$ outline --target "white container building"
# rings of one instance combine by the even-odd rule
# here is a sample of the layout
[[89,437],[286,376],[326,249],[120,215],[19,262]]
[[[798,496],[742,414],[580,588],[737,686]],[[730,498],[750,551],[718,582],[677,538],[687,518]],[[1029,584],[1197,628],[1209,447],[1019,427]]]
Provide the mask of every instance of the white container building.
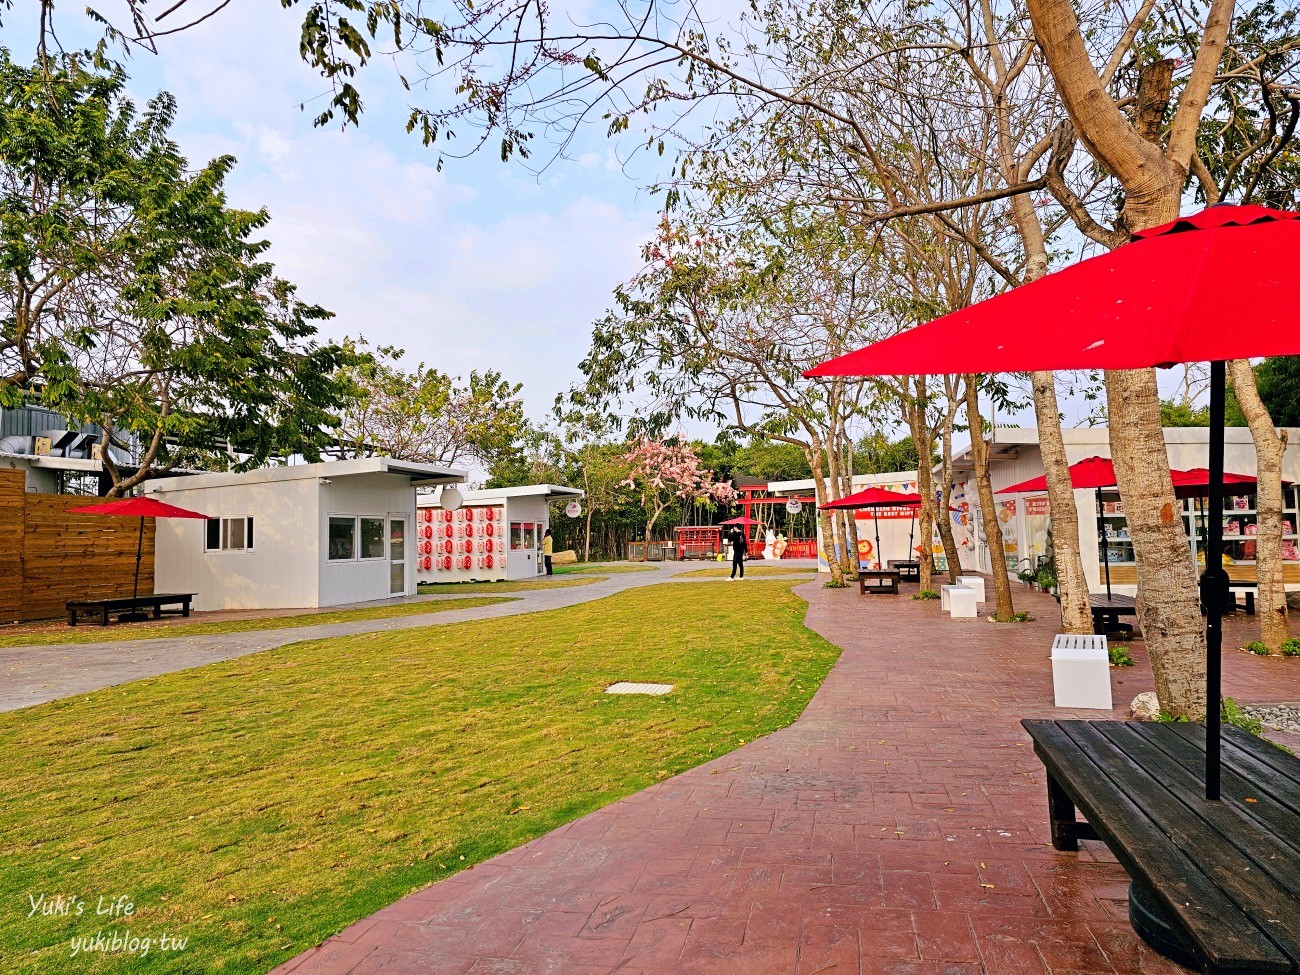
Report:
[[154,572],[159,591],[195,593],[195,610],[294,608],[316,608],[416,594],[417,581],[416,547],[409,539],[416,524],[416,487],[464,483],[466,472],[382,457],[267,468],[243,472],[205,474],[147,483],[145,492],[177,506],[209,515],[211,520],[157,519]]
[[550,524],[550,501],[578,502],[585,496],[582,490],[556,485],[542,484],[462,492],[462,504],[455,510],[445,510],[434,495],[420,495],[418,503],[416,550],[418,562],[417,578],[421,582],[436,583],[525,579],[544,574],[542,539]]

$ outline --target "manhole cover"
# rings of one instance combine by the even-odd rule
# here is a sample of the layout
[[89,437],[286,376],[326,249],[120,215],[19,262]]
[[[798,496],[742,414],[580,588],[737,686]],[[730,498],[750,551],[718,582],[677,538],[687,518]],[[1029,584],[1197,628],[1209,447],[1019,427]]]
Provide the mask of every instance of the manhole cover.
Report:
[[622,681],[608,687],[605,693],[614,694],[629,694],[666,695],[674,689],[674,685],[650,683],[638,683]]

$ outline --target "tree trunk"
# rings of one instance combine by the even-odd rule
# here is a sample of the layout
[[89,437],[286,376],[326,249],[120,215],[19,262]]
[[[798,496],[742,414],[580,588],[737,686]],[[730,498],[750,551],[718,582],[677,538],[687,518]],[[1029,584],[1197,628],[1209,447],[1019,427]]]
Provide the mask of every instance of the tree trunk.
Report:
[[[917,492],[920,496],[920,510],[917,522],[917,536],[920,540],[919,562],[920,566],[920,589],[932,589],[935,570],[935,488],[935,478],[928,462],[933,455],[930,444],[923,435],[922,442],[918,443]],[[931,432],[924,423],[919,425],[925,435]],[[907,558],[911,558],[911,552],[907,552]]]
[[[952,521],[950,515],[952,484],[952,437],[956,403],[950,398],[946,412],[942,435],[941,458],[941,476],[939,510],[935,513],[945,554],[950,582],[955,584],[957,576],[961,573],[960,556],[952,530]],[[955,390],[949,386],[949,397],[955,396]]]
[[825,501],[832,500],[824,468],[824,453],[818,443],[814,442],[807,454],[814,481],[817,500],[817,516],[821,526],[820,537],[821,549],[831,575],[831,586],[835,588],[843,587],[844,579],[842,568],[835,553],[836,543],[832,513],[824,508]]
[[914,377],[914,395],[906,389],[901,401],[904,417],[918,454],[917,493],[921,495],[922,502],[918,517],[918,529],[921,539],[921,550],[918,554],[920,585],[922,591],[933,589],[933,556],[932,545],[934,518],[933,481],[929,461],[933,453],[933,434],[927,422],[926,411],[927,399],[926,376]]
[[1077,508],[1061,431],[1060,414],[1052,372],[1035,372],[1031,375],[1041,454],[1047,477],[1053,544],[1063,628],[1067,634],[1092,634],[1093,628],[1088,584],[1081,558]]
[[992,489],[988,461],[988,449],[983,439],[982,421],[978,408],[978,385],[974,376],[966,376],[965,381],[965,392],[975,476],[981,504],[981,515],[989,549],[996,604],[995,617],[999,622],[1010,622],[1014,613],[1013,601],[1008,576],[1002,535]]
[[[1282,520],[1283,498],[1281,482],[1281,467],[1288,435],[1274,426],[1270,415],[1258,392],[1253,371],[1248,360],[1235,360],[1229,363],[1232,385],[1243,414],[1251,430],[1257,459],[1256,542],[1256,564],[1258,587],[1257,610],[1261,641],[1273,652],[1278,652],[1289,635],[1289,621],[1283,573],[1282,546]],[[1222,513],[1210,512],[1210,517],[1222,517]]]
[[[851,444],[846,439],[842,452],[841,471],[841,497],[853,492],[853,470]],[[846,549],[855,555],[859,552],[859,539],[856,512],[845,512]],[[851,559],[850,568],[846,581],[857,581],[861,561],[856,557]]]
[[1160,422],[1158,389],[1154,369],[1107,371],[1106,382],[1111,450],[1137,564],[1138,618],[1151,659],[1161,709],[1199,722],[1206,714],[1205,684],[1206,648],[1196,575],[1191,563],[1179,507],[1172,488],[1168,458]]
[[[1206,648],[1194,570],[1186,554],[1186,541],[1169,478],[1168,458],[1159,421],[1158,394],[1153,370],[1107,371],[1107,398],[1112,452],[1138,564],[1139,614],[1156,678],[1156,689],[1163,710],[1199,720],[1206,714],[1204,682]],[[1210,0],[1192,69],[1181,89],[1165,150],[1142,136],[1117,105],[1094,68],[1071,0],[1026,0],[1036,39],[1073,125],[1095,160],[1117,177],[1124,191],[1121,225],[1131,233],[1177,218],[1203,109],[1215,79],[1234,12],[1234,0]]]
[[[852,562],[848,549],[847,534],[844,515],[851,517],[851,512],[842,513],[835,511],[830,513],[834,536],[841,581],[847,579],[852,572],[855,576],[859,557],[857,550],[852,553]],[[832,428],[831,440],[825,447],[824,451],[827,468],[827,479],[832,489],[832,497],[837,500],[845,495],[841,476],[839,451],[836,446],[837,432]]]

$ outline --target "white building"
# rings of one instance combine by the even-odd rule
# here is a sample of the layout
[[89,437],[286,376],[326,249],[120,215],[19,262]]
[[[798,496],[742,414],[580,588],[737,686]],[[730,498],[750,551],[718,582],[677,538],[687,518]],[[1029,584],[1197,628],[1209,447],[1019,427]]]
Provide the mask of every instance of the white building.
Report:
[[[864,565],[885,564],[890,560],[916,559],[917,550],[923,543],[918,533],[916,510],[911,508],[881,508],[877,509],[860,509],[853,512],[858,533],[860,562]],[[853,492],[873,487],[900,493],[915,493],[917,489],[917,471],[909,471],[854,475],[852,479]],[[768,483],[768,491],[779,496],[804,496],[815,493],[815,481],[811,478]],[[947,564],[937,533],[932,542],[932,556],[936,567],[943,568]],[[819,519],[816,527],[819,570],[828,572],[821,536],[821,525]],[[879,537],[880,552],[875,551],[877,533]]]
[[194,609],[315,608],[414,594],[416,590],[416,552],[409,536],[416,523],[416,487],[464,483],[466,472],[429,465],[377,457],[352,460],[267,468],[237,473],[214,473],[146,483],[145,492],[166,502],[210,516],[211,520],[157,519],[154,572],[159,591],[195,592]]
[[[1136,565],[1118,490],[1075,490],[1082,560],[1092,592],[1105,591],[1103,548],[1107,550],[1112,590],[1129,595],[1136,593]],[[994,494],[1003,535],[1004,559],[1013,572],[1046,553],[1051,518],[1045,491],[1032,494]],[[972,464],[968,449],[954,455],[953,525],[965,568],[989,571],[992,557],[982,530]],[[1036,428],[997,428],[990,437],[990,478],[994,492],[1044,474]],[[1233,579],[1254,580],[1254,495],[1235,495],[1228,489],[1223,515],[1225,535],[1225,568]],[[1284,489],[1284,521],[1290,524],[1283,541],[1284,571],[1288,589],[1300,589],[1300,542],[1296,484],[1300,481],[1300,430],[1292,430],[1282,465],[1282,477],[1293,485]],[[1165,428],[1164,432],[1170,468],[1183,470],[1208,467],[1208,427]],[[1111,457],[1108,428],[1098,427],[1063,430],[1067,459],[1072,464],[1091,456]],[[1253,476],[1257,472],[1254,447],[1248,427],[1225,427],[1225,471]],[[1188,535],[1189,559],[1197,559],[1204,534],[1204,499],[1180,501],[1182,519]],[[1098,495],[1103,508],[1103,532],[1098,532]]]
[[420,496],[416,543],[419,581],[437,583],[475,581],[497,581],[530,578],[543,574],[542,539],[550,524],[550,501],[577,502],[585,496],[582,490],[555,485],[545,484],[463,492],[461,506],[453,511],[443,509],[434,495]]

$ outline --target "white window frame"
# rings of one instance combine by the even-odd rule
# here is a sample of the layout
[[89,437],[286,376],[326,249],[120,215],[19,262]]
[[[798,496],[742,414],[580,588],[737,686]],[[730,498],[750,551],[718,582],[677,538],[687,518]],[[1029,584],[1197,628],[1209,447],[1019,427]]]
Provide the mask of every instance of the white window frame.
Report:
[[[326,548],[327,562],[334,564],[354,562],[359,560],[360,548],[360,532],[358,516],[339,513],[327,515],[326,534]],[[350,520],[352,524],[352,549],[353,553],[350,557],[342,558],[334,558],[330,551],[330,538],[332,523],[336,521]]]
[[[203,550],[205,555],[213,554],[222,555],[235,555],[247,553],[254,551],[254,544],[247,544],[239,548],[231,548],[228,544],[230,523],[238,521],[244,521],[245,541],[251,536],[256,542],[256,535],[253,530],[254,516],[223,516],[211,518],[205,522],[203,532]],[[219,524],[218,532],[219,538],[217,547],[210,547],[208,534],[210,525],[214,522]]]
[[[382,515],[361,515],[357,517],[356,536],[356,557],[358,561],[373,562],[379,562],[388,561],[389,535],[389,517]],[[378,521],[381,526],[381,533],[380,538],[382,551],[379,556],[364,556],[363,542],[364,540],[361,523],[365,521]]]

